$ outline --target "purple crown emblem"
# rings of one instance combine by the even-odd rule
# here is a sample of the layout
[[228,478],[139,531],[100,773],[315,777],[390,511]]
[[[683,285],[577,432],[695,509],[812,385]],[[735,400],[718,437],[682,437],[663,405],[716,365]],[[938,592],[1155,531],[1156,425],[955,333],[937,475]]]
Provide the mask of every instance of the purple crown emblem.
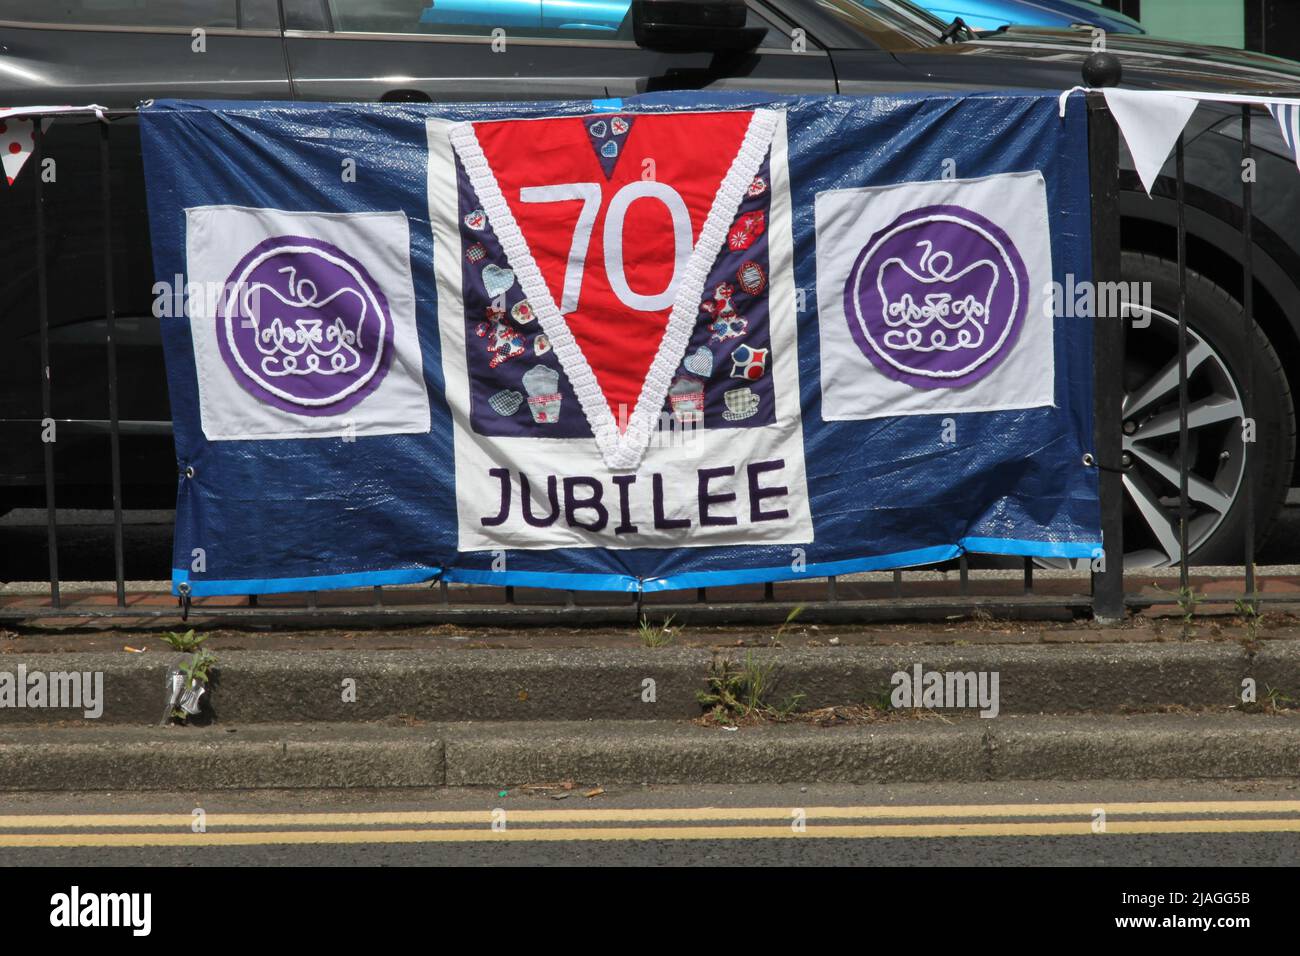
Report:
[[362,265],[332,244],[304,237],[282,236],[263,241],[245,255],[226,282],[218,317],[218,342],[223,359],[240,385],[264,402],[290,412],[314,416],[335,415],[352,408],[381,383],[392,361],[393,329],[385,297]]
[[853,338],[872,363],[888,377],[922,388],[966,386],[986,376],[1004,359],[1016,340],[1027,310],[1028,273],[1019,254],[1004,231],[985,218],[960,206],[929,206],[906,213],[871,238],[856,260],[845,288],[845,308]]

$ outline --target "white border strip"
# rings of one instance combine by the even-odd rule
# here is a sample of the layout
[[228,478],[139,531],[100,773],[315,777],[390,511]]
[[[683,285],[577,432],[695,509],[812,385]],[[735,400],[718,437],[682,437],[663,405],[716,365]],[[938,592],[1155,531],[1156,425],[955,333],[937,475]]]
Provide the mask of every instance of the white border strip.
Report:
[[621,433],[592,369],[558,309],[499,186],[479,142],[472,122],[453,124],[448,134],[512,269],[573,388],[606,464],[612,469],[633,469],[639,466],[657,425],[676,368],[681,361],[698,317],[704,286],[742,199],[770,147],[780,117],[778,111],[756,109],[731,166],[722,181],[685,269],[664,333],[625,432]]

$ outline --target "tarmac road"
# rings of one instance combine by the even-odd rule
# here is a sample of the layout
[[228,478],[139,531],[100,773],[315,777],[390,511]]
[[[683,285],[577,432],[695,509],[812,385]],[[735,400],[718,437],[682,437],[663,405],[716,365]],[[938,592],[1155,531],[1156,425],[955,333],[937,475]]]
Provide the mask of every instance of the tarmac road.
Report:
[[[1293,866],[1300,862],[1300,785],[1294,781],[1162,782],[842,786],[698,786],[615,788],[588,798],[591,787],[495,790],[227,792],[201,795],[76,793],[0,795],[0,866],[311,865],[615,866],[802,865],[1019,867],[1069,865],[1231,867]],[[193,833],[198,808],[206,831]]]

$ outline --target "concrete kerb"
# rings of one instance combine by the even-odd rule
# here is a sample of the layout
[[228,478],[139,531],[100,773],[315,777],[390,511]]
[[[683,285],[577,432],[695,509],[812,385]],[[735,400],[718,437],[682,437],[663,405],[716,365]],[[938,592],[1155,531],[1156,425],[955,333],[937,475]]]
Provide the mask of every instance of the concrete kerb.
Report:
[[[717,668],[771,667],[775,682],[771,702],[778,705],[800,693],[800,709],[876,702],[891,689],[891,676],[899,670],[999,674],[999,713],[1112,713],[1181,708],[1227,708],[1239,702],[1245,680],[1252,677],[1261,700],[1270,688],[1285,696],[1300,699],[1300,642],[1266,642],[1253,652],[1234,642],[804,648],[488,650],[446,649],[418,651],[222,651],[211,696],[218,723],[364,722],[400,717],[427,721],[612,720],[688,719],[702,713],[697,697]],[[0,655],[0,683],[4,674],[88,672],[103,674],[103,723],[149,725],[160,719],[166,672],[182,656],[170,653],[128,654],[73,653]],[[81,710],[18,707],[0,702],[0,727],[81,719]]]
[[381,727],[351,724],[225,728],[26,727],[0,732],[0,790],[180,790],[489,786],[506,788],[565,780],[603,785],[790,782],[845,783],[1010,780],[1240,779],[1300,775],[1300,724],[1294,716],[1182,715],[912,719],[824,728],[803,723],[743,727],[732,731],[680,721],[500,722]]

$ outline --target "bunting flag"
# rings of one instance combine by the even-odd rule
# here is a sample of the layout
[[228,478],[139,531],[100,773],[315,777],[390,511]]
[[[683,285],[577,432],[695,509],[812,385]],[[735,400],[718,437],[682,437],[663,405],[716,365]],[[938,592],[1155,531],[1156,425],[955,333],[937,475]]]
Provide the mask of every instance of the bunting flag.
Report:
[[1200,102],[1246,104],[1266,108],[1278,122],[1283,140],[1300,169],[1300,152],[1296,149],[1300,138],[1300,99],[1235,94],[1160,90],[1131,90],[1113,87],[1097,90],[1075,87],[1062,93],[1059,98],[1059,110],[1062,117],[1066,115],[1067,105],[1075,92],[1102,92],[1124,138],[1140,180],[1149,195],[1178,138]]
[[630,100],[476,105],[155,103],[140,114],[163,334],[180,472],[173,583],[184,594],[252,593],[442,580],[577,589],[648,591],[767,581],[932,563],[970,551],[1063,558],[1091,558],[1100,548],[1096,471],[1084,464],[1091,440],[1091,323],[1058,314],[1059,289],[1090,281],[1086,127],[1081,110],[1061,121],[1053,97],[1039,94],[825,98],[711,93],[654,95]]
[[1268,103],[1268,109],[1278,123],[1283,139],[1300,169],[1300,150],[1296,144],[1300,144],[1300,103],[1292,102],[1285,103]]
[[[6,116],[4,111],[0,111],[0,155],[7,184],[12,185],[32,153],[35,140],[35,119],[10,116]],[[51,120],[42,121],[42,131],[49,128]]]
[[[35,140],[35,115],[47,116],[52,113],[93,112],[103,119],[103,106],[31,106],[27,107],[0,108],[0,163],[3,167],[7,184],[12,186],[31,154]],[[47,118],[42,120],[41,131],[46,131],[54,120]]]
[[1123,135],[1144,188],[1150,194],[1157,177],[1198,104],[1198,99],[1179,95],[1161,95],[1155,98],[1146,93],[1109,87],[1105,92],[1107,104]]

